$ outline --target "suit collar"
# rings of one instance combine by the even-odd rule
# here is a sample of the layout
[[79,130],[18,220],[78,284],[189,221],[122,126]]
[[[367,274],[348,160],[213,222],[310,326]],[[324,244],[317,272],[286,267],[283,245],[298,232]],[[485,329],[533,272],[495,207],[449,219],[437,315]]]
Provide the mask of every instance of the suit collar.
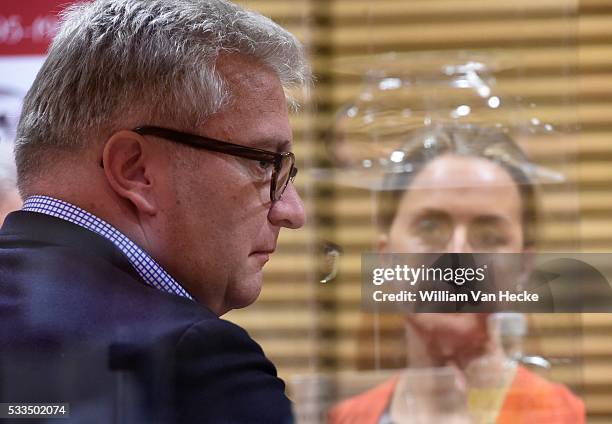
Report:
[[25,242],[36,243],[57,246],[62,246],[79,250],[79,252],[87,252],[93,255],[104,258],[123,271],[129,274],[138,281],[144,282],[121,251],[114,246],[111,242],[89,230],[62,219],[35,212],[17,211],[8,214],[0,231],[0,241],[4,244],[14,242],[21,244]]

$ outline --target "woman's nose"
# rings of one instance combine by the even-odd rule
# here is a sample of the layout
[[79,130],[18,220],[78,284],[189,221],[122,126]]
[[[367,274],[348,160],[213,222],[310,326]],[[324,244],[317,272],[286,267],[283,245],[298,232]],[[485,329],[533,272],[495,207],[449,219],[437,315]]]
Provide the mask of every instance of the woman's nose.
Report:
[[464,226],[459,226],[454,229],[451,239],[449,241],[448,252],[453,253],[472,253],[472,247],[469,242],[468,237],[467,230]]

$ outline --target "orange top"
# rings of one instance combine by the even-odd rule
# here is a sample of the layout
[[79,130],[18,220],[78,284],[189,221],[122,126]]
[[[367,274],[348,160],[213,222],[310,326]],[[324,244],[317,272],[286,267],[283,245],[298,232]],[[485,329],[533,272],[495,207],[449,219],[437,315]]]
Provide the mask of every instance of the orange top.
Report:
[[[518,367],[516,375],[509,388],[497,419],[497,424],[525,424],[529,423],[550,424],[581,424],[585,422],[585,410],[583,402],[562,385],[549,382],[522,367]],[[367,392],[344,401],[330,410],[329,417],[329,424],[378,424],[381,417],[387,409],[399,377],[395,377]]]

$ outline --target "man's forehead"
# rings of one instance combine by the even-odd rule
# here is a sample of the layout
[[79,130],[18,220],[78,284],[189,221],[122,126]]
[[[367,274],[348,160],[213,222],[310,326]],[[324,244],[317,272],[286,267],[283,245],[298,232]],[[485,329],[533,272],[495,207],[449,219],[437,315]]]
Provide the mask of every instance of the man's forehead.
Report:
[[292,135],[288,117],[288,111],[284,91],[279,78],[271,68],[262,64],[255,59],[243,55],[231,54],[221,54],[217,60],[217,69],[224,81],[229,96],[221,110],[209,117],[201,127],[202,135],[272,151],[290,151]]
[[216,67],[221,76],[232,89],[247,88],[249,92],[269,91],[271,87],[278,88],[282,88],[279,77],[272,68],[255,58],[239,54],[221,53],[216,60]]

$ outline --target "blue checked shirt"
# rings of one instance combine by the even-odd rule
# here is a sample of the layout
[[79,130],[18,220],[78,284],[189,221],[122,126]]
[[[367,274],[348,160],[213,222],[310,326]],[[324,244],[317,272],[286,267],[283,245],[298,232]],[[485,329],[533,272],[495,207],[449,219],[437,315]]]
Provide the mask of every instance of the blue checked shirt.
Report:
[[105,238],[115,245],[127,258],[136,271],[147,284],[160,290],[193,300],[189,293],[148,254],[113,226],[80,208],[69,203],[48,196],[33,196],[26,199],[22,208],[25,211],[41,213],[62,219],[87,229]]

